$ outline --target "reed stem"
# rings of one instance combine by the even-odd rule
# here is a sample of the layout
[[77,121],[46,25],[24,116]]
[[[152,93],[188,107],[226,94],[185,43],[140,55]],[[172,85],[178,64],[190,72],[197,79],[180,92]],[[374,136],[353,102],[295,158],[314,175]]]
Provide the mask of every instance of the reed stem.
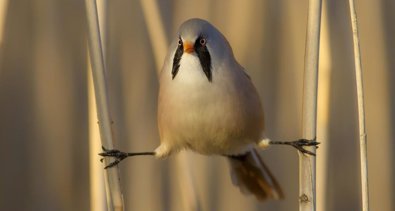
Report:
[[[319,45],[320,41],[321,3],[323,2],[320,0],[309,0],[306,42],[305,55],[304,85],[303,96],[303,138],[309,140],[315,140],[316,135],[317,98],[318,78]],[[316,208],[316,160],[315,156],[308,156],[299,152],[299,211],[314,211]],[[309,150],[315,153],[315,147],[310,147]]]
[[354,4],[354,0],[349,0],[350,12],[351,21],[353,36],[353,44],[354,56],[356,79],[357,94],[358,110],[359,130],[360,152],[361,178],[362,194],[362,205],[363,211],[369,211],[369,200],[368,177],[368,172],[367,149],[367,137],[365,127],[365,115],[364,102],[363,81],[362,66],[360,50],[360,45],[359,38],[357,17],[355,8]]
[[[105,75],[105,69],[102,44],[101,42],[97,11],[96,0],[85,0],[88,28],[88,40],[90,57],[94,87],[97,110],[97,115],[99,122],[99,128],[102,145],[110,149],[114,148],[111,125],[111,116],[110,116]],[[118,167],[116,167],[105,170],[105,177],[107,201],[107,206],[109,211],[120,211],[124,210],[124,205],[120,182],[119,171]],[[112,158],[104,158],[104,164],[105,166],[110,163]]]

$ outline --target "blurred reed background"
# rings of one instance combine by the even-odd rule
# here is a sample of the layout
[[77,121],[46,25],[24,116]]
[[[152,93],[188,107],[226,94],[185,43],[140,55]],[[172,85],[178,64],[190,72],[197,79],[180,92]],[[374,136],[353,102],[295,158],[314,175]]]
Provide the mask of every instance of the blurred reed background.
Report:
[[[0,44],[0,159],[2,166],[0,177],[0,210],[89,210],[89,163],[86,31],[85,3],[79,0],[10,0],[5,5]],[[274,140],[292,140],[301,137],[301,108],[305,34],[307,15],[307,1],[277,0],[235,1],[221,0],[179,1],[158,1],[168,41],[174,38],[178,26],[188,18],[197,17],[209,20],[225,34],[232,46],[236,57],[249,73],[261,96],[266,114],[267,135]],[[318,167],[318,207],[324,211],[345,210],[359,210],[361,206],[356,95],[353,65],[352,40],[348,4],[347,0],[324,1],[321,49],[320,99],[318,137],[326,137],[318,152],[320,161],[325,154],[328,159],[316,165],[327,163],[326,168]],[[110,101],[114,123],[114,132],[118,147],[126,151],[144,151],[154,149],[159,143],[156,122],[156,101],[158,86],[154,56],[140,2],[136,0],[110,0],[108,3],[106,49]],[[364,75],[367,123],[371,209],[383,211],[395,210],[394,195],[395,158],[392,152],[394,148],[395,98],[395,2],[391,0],[356,0],[359,21]],[[231,183],[226,160],[220,157],[208,157],[186,152],[203,210],[296,210],[298,206],[298,164],[296,151],[288,147],[276,146],[262,152],[262,156],[277,177],[287,197],[282,201],[269,201],[261,205],[251,196],[243,196]],[[146,157],[137,157],[125,161],[120,165],[126,210],[183,210],[179,178],[175,173],[174,157],[164,161]]]

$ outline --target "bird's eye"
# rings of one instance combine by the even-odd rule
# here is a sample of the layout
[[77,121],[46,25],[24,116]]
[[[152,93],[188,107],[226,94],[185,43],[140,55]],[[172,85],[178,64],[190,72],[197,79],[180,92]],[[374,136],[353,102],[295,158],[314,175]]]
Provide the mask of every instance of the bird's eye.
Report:
[[178,43],[179,47],[180,46],[183,44],[181,38],[179,38]]
[[202,46],[206,45],[207,41],[205,38],[201,38],[199,41],[200,45],[202,45]]

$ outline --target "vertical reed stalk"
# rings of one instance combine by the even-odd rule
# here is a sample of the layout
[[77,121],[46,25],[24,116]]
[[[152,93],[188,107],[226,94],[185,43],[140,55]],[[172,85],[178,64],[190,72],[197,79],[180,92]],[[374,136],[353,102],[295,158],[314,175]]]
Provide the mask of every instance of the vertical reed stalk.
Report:
[[[106,197],[110,197],[106,194],[104,178],[103,169],[102,165],[98,162],[98,158],[97,154],[99,153],[101,148],[100,139],[100,135],[99,128],[97,122],[97,113],[95,95],[92,74],[91,65],[88,52],[88,76],[87,78],[88,90],[89,130],[89,142],[90,160],[89,158],[90,166],[90,204],[91,210],[98,211],[106,211]],[[106,22],[106,8],[107,0],[101,0],[97,2],[99,21],[99,25],[102,45],[104,57],[105,59],[105,48],[106,32],[105,28]]]
[[[317,104],[318,67],[319,55],[320,28],[321,12],[321,0],[309,0],[306,42],[305,57],[304,85],[303,96],[303,137],[307,139],[312,140],[316,138],[316,126]],[[302,211],[314,211],[316,207],[316,165],[315,167],[316,161],[315,157],[306,155],[299,153],[299,210]],[[315,152],[315,148],[312,147],[308,150]]]
[[98,153],[101,148],[100,139],[99,129],[97,123],[97,113],[95,99],[94,94],[93,81],[91,71],[90,62],[88,58],[88,78],[87,76],[88,84],[88,106],[89,114],[88,112],[89,120],[89,151],[90,181],[90,204],[91,210],[98,211],[106,211],[106,205],[105,201],[106,197],[105,192],[104,181],[103,168],[98,161]]
[[321,142],[319,152],[317,155],[316,159],[317,182],[316,209],[320,211],[326,211],[327,199],[327,186],[328,164],[329,127],[330,115],[330,89],[332,66],[331,49],[329,36],[328,3],[324,0],[322,7],[322,13],[320,45],[319,74],[318,94],[317,123],[317,127],[319,130],[317,134],[317,139]]
[[[165,33],[163,21],[160,17],[160,13],[157,1],[153,0],[140,0],[142,6],[143,12],[146,22],[151,43],[153,48],[156,66],[158,75],[159,75],[162,65],[166,55],[168,42]],[[200,202],[197,195],[195,185],[193,181],[193,178],[190,172],[188,155],[184,153],[180,153],[176,159],[176,167],[180,180],[179,182],[182,195],[182,199],[184,207],[184,210],[196,211],[201,209]]]
[[[92,72],[95,94],[100,134],[102,145],[110,149],[114,148],[111,126],[111,119],[109,109],[105,76],[105,67],[104,63],[103,52],[100,35],[96,2],[95,0],[85,0],[88,26],[88,37],[89,51],[91,60]],[[119,211],[124,210],[123,195],[122,197],[118,166],[106,170],[105,173],[107,200],[108,211],[112,211],[114,210]],[[111,163],[111,158],[104,158],[104,165]]]
[[168,42],[165,34],[164,25],[160,16],[159,5],[158,7],[157,1],[153,0],[140,0],[143,11],[144,16],[146,23],[151,44],[153,48],[154,58],[157,70],[158,76],[164,61],[167,51],[168,47]]
[[360,142],[360,155],[361,175],[362,197],[362,203],[363,211],[369,211],[368,179],[367,142],[367,137],[365,127],[365,119],[364,100],[363,83],[362,66],[361,59],[359,38],[357,18],[356,12],[354,4],[354,0],[349,0],[350,12],[351,21],[353,36],[353,43],[354,57],[356,77],[357,94],[358,108],[359,132]]

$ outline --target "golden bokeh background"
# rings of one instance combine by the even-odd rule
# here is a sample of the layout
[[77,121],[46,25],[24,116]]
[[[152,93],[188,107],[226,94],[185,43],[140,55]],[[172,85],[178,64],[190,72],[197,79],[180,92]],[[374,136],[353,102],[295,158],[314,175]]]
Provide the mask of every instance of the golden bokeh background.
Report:
[[[60,210],[91,210],[91,203],[104,204],[105,200],[90,202],[88,99],[87,30],[84,0],[8,0],[4,6],[0,42],[0,210]],[[238,1],[234,0],[166,1],[157,1],[166,36],[165,46],[176,37],[177,28],[185,20],[194,17],[207,19],[221,30],[232,46],[236,57],[249,73],[261,96],[265,111],[266,133],[273,140],[294,140],[301,137],[301,119],[305,38],[308,1],[278,0],[260,0]],[[320,68],[318,122],[317,134],[322,146],[318,149],[317,174],[317,205],[320,211],[361,210],[358,128],[354,66],[348,1],[336,0],[323,2]],[[156,72],[155,54],[140,0],[111,0],[107,2],[106,49],[107,78],[114,133],[118,148],[128,151],[152,151],[159,143],[156,122],[156,111],[158,84]],[[394,139],[395,110],[395,0],[356,0],[356,7],[359,20],[365,91],[371,210],[394,211],[395,175]],[[296,210],[298,206],[298,160],[296,151],[288,147],[274,146],[261,153],[286,193],[285,200],[259,203],[251,196],[244,196],[231,183],[226,159],[218,156],[210,157],[185,152],[202,210],[234,211],[241,210]],[[178,211],[185,210],[182,204],[182,180],[176,172],[175,156],[167,160],[156,160],[150,157],[131,158],[123,162],[120,168],[126,210]]]

